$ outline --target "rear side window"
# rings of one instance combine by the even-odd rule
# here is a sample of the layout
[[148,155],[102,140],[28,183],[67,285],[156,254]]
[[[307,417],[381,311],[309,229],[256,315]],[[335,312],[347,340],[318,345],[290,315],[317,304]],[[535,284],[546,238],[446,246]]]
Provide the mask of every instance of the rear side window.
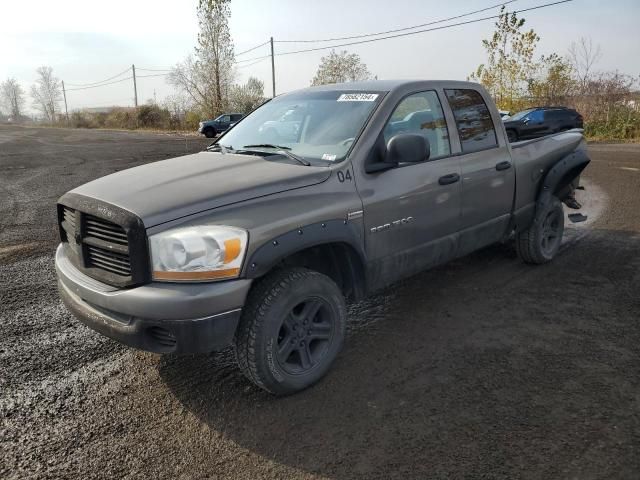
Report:
[[440,101],[435,91],[424,91],[407,96],[398,104],[383,131],[386,144],[392,136],[402,133],[413,133],[422,135],[429,141],[430,149],[430,159],[448,156],[450,152],[449,137],[446,122]]
[[469,89],[454,89],[445,91],[455,118],[460,138],[463,153],[469,153],[495,147],[497,147],[497,139],[493,122],[488,108],[479,92]]
[[549,110],[544,113],[545,120],[558,120],[564,117],[564,116],[568,116],[565,111],[559,110]]

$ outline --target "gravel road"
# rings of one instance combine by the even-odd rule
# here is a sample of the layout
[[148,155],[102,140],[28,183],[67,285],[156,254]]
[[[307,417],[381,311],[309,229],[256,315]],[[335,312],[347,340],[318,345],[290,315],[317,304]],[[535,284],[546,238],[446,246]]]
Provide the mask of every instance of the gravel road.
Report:
[[277,399],[253,387],[237,370],[229,351],[203,356],[163,356],[130,350],[81,326],[62,306],[56,293],[53,254],[57,241],[55,200],[67,190],[113,171],[203,149],[208,141],[194,137],[123,132],[0,127],[0,478],[142,478],[175,479],[208,478],[326,478],[330,479],[427,478],[638,479],[640,467],[640,145],[591,145],[592,162],[582,180],[587,189],[578,193],[590,220],[568,229],[561,255],[550,264],[534,268],[519,262],[509,244],[491,247],[402,283],[350,308],[351,325],[345,348],[330,374],[318,385],[295,396]]

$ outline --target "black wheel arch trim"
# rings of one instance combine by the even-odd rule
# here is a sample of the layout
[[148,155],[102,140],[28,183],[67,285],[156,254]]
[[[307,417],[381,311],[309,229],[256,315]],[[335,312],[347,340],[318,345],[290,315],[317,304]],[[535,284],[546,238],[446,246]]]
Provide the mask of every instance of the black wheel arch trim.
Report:
[[580,149],[564,157],[555,164],[547,173],[542,181],[536,204],[536,211],[540,211],[548,205],[554,195],[572,182],[576,178],[577,178],[591,161],[587,154],[585,149]]
[[[334,219],[305,225],[273,238],[256,249],[245,263],[243,275],[247,278],[256,278],[264,275],[279,263],[297,253],[312,247],[339,243],[348,245],[355,251],[361,264],[363,276],[366,268],[366,258],[360,234],[361,225],[344,219]],[[350,273],[355,274],[353,265],[349,265]]]

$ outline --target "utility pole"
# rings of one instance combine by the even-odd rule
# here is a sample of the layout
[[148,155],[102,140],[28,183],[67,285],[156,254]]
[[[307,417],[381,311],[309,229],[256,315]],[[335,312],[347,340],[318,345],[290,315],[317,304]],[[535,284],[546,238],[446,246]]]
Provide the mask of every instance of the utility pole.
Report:
[[136,109],[138,106],[137,88],[136,81],[136,77],[135,66],[133,63],[132,66],[133,83],[134,89],[134,102]]
[[68,111],[67,105],[66,92],[64,84],[64,82],[62,79],[62,85],[63,95],[65,107],[65,111],[67,123],[67,127],[68,126],[70,125]]
[[275,72],[274,51],[274,42],[273,37],[270,37],[271,58],[272,74],[272,96],[275,97],[276,95],[276,89]]

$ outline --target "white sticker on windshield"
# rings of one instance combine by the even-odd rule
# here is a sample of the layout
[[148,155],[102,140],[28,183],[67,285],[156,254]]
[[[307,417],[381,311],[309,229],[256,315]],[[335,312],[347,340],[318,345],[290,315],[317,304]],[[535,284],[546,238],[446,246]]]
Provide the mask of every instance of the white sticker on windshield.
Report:
[[349,93],[347,94],[342,94],[338,97],[337,102],[347,101],[361,101],[372,102],[376,100],[379,94],[363,93]]
[[336,159],[336,154],[328,154],[326,153],[322,155],[322,160],[333,161]]

